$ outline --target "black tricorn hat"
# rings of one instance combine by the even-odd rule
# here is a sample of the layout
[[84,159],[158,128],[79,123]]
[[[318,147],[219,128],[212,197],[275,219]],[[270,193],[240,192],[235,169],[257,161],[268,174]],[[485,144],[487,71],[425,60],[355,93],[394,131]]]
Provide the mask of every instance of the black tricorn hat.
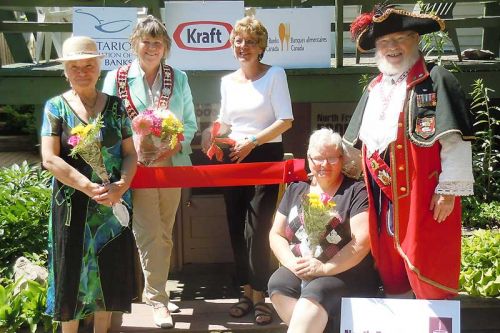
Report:
[[351,23],[350,30],[352,39],[356,41],[357,47],[361,52],[366,52],[374,48],[376,39],[382,36],[393,33],[403,31],[414,31],[422,35],[433,32],[444,30],[445,26],[444,22],[437,16],[430,14],[413,13],[402,9],[396,8],[392,5],[376,5],[371,13],[362,13]]

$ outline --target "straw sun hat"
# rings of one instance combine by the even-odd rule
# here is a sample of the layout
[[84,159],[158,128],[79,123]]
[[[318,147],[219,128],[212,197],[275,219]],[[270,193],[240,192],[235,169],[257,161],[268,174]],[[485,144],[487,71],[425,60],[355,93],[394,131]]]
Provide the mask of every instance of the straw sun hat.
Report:
[[65,40],[63,44],[62,50],[63,56],[55,60],[62,62],[80,60],[94,58],[101,58],[105,56],[98,53],[96,42],[89,37],[83,36],[74,36]]

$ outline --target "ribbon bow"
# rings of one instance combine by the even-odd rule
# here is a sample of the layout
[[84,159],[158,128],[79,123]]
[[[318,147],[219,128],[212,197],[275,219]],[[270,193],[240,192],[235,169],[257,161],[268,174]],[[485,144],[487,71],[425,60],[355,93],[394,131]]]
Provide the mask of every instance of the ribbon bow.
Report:
[[219,122],[214,122],[211,131],[211,144],[206,154],[210,161],[213,157],[215,155],[217,161],[221,162],[223,158],[223,152],[221,148],[220,148],[218,144],[226,144],[232,146],[235,144],[235,140],[228,138],[218,138],[219,132],[221,126]]

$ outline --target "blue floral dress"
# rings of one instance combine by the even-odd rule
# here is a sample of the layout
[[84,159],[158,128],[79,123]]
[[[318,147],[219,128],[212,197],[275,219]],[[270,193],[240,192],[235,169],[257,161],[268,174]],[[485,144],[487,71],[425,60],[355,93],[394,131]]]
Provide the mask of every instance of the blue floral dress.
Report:
[[[133,259],[133,237],[129,227],[123,227],[115,217],[110,207],[100,205],[83,193],[62,183],[54,177],[52,187],[52,200],[49,227],[49,283],[47,299],[47,312],[57,321],[66,321],[83,318],[97,311],[115,311],[130,312],[134,284]],[[73,128],[80,124],[87,125],[72,109],[62,95],[49,100],[45,106],[41,136],[59,136],[61,145],[60,157],[65,161],[94,182],[102,182],[90,166],[79,156],[74,158],[69,156],[71,146],[67,143]],[[119,98],[109,95],[102,114],[104,126],[101,131],[101,153],[111,182],[119,180],[122,162],[122,140],[132,136],[131,125]],[[122,197],[132,217],[130,190]]]

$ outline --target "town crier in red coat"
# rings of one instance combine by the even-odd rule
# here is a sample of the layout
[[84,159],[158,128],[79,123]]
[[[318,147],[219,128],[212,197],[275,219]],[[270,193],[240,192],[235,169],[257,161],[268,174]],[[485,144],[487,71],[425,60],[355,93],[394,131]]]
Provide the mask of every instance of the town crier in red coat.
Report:
[[457,295],[460,266],[461,230],[461,215],[460,196],[473,194],[471,143],[473,136],[470,114],[467,109],[464,95],[455,77],[443,67],[432,64],[426,64],[418,48],[421,35],[444,29],[444,22],[434,15],[413,13],[385,5],[377,5],[371,13],[363,13],[351,24],[351,32],[359,50],[364,51],[376,48],[375,59],[381,73],[369,84],[356,109],[344,136],[344,142],[362,150],[364,175],[369,194],[370,235],[372,250],[383,284],[385,293],[388,297],[414,297],[428,299],[445,299]]

